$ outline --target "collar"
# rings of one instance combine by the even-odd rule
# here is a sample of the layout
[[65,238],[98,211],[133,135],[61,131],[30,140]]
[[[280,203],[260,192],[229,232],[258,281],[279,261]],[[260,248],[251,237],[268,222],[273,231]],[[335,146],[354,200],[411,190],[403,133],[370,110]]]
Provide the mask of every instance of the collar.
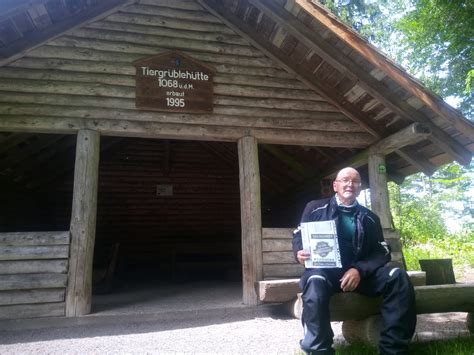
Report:
[[335,197],[338,208],[339,207],[349,208],[353,208],[357,206],[358,204],[357,198],[351,205],[344,205],[340,200],[337,194],[335,194]]

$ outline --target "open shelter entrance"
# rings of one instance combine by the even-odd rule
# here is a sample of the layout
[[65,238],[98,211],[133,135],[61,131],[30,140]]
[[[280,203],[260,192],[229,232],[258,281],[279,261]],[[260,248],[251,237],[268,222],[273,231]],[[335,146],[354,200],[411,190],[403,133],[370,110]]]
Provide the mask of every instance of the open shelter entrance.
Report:
[[[94,260],[94,287],[97,292],[110,291],[112,279],[115,286],[124,286],[138,284],[152,285],[162,282],[184,283],[199,280],[241,281],[240,211],[237,148],[235,143],[127,138],[123,138],[101,154],[99,166],[99,178],[96,241]],[[110,273],[114,275],[104,275],[103,270]]]

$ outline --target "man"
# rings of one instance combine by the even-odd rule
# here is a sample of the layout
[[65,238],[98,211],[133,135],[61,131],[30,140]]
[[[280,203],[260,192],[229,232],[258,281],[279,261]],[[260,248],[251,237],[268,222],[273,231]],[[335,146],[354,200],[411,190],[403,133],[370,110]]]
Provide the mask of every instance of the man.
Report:
[[[384,296],[381,311],[384,325],[381,334],[379,349],[381,354],[405,354],[415,329],[416,319],[414,290],[406,273],[403,269],[384,266],[390,259],[389,249],[384,241],[382,229],[379,218],[372,212],[359,204],[356,199],[360,192],[361,186],[360,174],[354,169],[349,167],[340,170],[332,185],[336,195],[331,198],[309,202],[304,209],[301,222],[335,220],[341,256],[342,268],[306,268],[300,280],[300,285],[303,291],[302,295],[303,305],[302,321],[304,329],[304,337],[300,343],[302,350],[311,354],[334,354],[333,343],[333,334],[330,323],[329,302],[331,295],[338,292],[356,292],[369,296]],[[302,264],[309,258],[309,254],[303,249],[300,228],[297,228],[293,238],[293,251],[298,262]]]

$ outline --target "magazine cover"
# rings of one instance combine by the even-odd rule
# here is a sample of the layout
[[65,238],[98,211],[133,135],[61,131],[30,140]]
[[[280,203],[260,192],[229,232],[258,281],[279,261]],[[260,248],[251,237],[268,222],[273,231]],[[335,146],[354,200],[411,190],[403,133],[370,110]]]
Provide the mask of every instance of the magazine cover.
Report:
[[335,221],[331,219],[330,221],[312,222],[301,223],[301,231],[303,246],[304,250],[308,251],[311,255],[309,259],[305,261],[305,268],[338,268],[342,267]]

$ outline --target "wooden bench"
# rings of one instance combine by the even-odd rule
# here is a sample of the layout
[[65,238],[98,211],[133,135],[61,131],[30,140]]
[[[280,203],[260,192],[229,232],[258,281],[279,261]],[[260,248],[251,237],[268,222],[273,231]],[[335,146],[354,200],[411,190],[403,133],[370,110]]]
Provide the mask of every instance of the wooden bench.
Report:
[[[302,308],[301,291],[299,285],[299,277],[304,270],[303,266],[296,263],[294,259],[291,242],[292,236],[292,230],[279,228],[263,228],[262,233],[262,253],[264,277],[265,279],[256,283],[256,291],[261,302],[285,303],[291,314],[297,318],[301,318]],[[375,298],[366,297],[356,293],[342,293],[332,296],[330,303],[331,321],[343,321],[343,334],[348,342],[361,342],[376,343],[380,332],[381,322],[380,311],[381,297]],[[468,328],[473,333],[474,295],[474,284],[461,284],[426,286],[426,273],[419,271],[409,271],[410,280],[415,287],[417,314],[452,312],[468,312]],[[393,230],[384,230],[385,239],[390,244],[392,251],[392,258],[391,265],[404,268],[404,263],[402,249],[398,233]]]

